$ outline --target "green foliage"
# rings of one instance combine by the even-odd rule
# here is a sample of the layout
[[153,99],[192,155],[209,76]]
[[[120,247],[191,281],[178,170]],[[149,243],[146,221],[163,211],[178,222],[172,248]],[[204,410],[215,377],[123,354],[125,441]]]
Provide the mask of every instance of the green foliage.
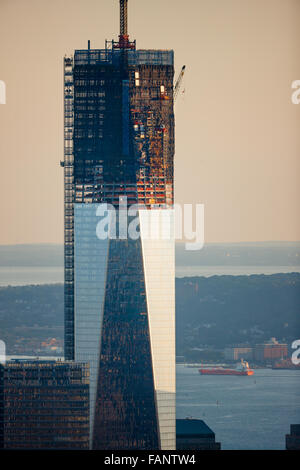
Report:
[[[233,344],[242,343],[254,344],[273,337],[290,342],[300,338],[300,273],[285,274],[241,276],[192,277],[176,279],[176,327],[177,355],[185,354],[193,348],[200,348],[204,345],[220,349]],[[6,287],[0,288],[0,339],[4,339],[9,345],[14,344],[19,337],[44,339],[50,336],[63,338],[63,284],[49,285]],[[199,352],[191,354],[199,355]]]
[[201,277],[176,279],[176,324],[177,354],[181,354],[186,347],[200,347],[200,345],[212,345],[219,348],[238,343],[248,343],[253,344],[274,337],[291,341],[300,337],[300,319],[299,315],[300,299],[300,274],[296,273],[285,274],[240,276],[215,276],[207,278]]

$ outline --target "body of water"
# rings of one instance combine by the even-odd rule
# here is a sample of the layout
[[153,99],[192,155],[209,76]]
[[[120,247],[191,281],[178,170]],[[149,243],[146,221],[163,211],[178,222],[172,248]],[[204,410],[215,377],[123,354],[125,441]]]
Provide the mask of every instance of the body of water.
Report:
[[216,441],[221,443],[223,449],[244,450],[285,449],[285,434],[290,433],[290,424],[300,423],[300,371],[261,369],[255,370],[254,376],[214,376],[202,375],[198,372],[198,368],[189,368],[183,365],[177,365],[177,418],[183,418],[190,417],[202,419],[216,433]]
[[63,267],[31,267],[0,267],[0,286],[19,286],[24,285],[43,284],[64,283],[64,272]]
[[[64,280],[64,276],[63,267],[29,267],[25,266],[19,267],[8,267],[4,266],[0,268],[0,286],[8,286],[6,285],[16,286],[38,284],[45,284],[62,283]],[[300,272],[300,266],[176,266],[176,277],[202,276],[207,277],[218,275],[240,275],[263,274],[272,274],[281,273]]]

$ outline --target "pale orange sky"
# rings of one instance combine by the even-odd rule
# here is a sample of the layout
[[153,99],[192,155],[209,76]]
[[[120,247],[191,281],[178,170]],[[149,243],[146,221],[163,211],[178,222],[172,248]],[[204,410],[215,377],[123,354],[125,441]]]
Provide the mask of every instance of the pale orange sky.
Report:
[[[176,106],[176,202],[205,204],[205,238],[207,242],[229,242],[275,240],[300,240],[299,204],[300,200],[299,176],[300,172],[300,106],[291,103],[291,82],[300,78],[300,0],[129,0],[129,30],[131,38],[136,39],[138,48],[169,48],[175,51],[176,75],[186,63],[185,94],[179,97]],[[78,48],[86,48],[90,38],[92,48],[103,48],[105,39],[117,38],[119,23],[118,0],[0,0],[0,79],[7,83],[7,105],[0,105],[0,154],[1,158],[0,187],[0,209],[1,217],[0,244],[47,242],[63,243],[63,171],[58,165],[63,156],[63,56]]]

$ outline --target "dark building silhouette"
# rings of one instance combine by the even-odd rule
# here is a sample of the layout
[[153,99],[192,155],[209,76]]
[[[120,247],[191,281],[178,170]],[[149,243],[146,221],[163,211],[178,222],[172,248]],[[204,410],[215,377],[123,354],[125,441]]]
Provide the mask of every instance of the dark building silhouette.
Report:
[[221,444],[215,441],[215,434],[206,424],[203,420],[197,419],[176,419],[176,450],[221,450]]
[[290,434],[286,434],[286,450],[300,450],[300,424],[292,424],[290,427]]
[[1,447],[5,449],[89,449],[89,370],[88,365],[68,362],[25,361],[15,360],[0,366],[0,437]]

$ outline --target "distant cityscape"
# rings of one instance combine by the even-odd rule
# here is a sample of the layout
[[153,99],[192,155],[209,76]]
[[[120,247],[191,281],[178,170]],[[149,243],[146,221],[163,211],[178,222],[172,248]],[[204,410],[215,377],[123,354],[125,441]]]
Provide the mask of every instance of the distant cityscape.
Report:
[[[201,362],[214,363],[222,362],[231,363],[235,363],[244,360],[251,362],[252,368],[259,367],[272,367],[278,369],[300,369],[300,365],[295,365],[291,360],[292,351],[289,344],[277,341],[276,338],[272,338],[265,343],[257,344],[252,347],[243,344],[225,348],[224,350],[211,349],[200,349],[202,348],[191,350],[196,353],[199,352],[206,352]],[[187,360],[183,357],[177,356],[177,363],[185,362]],[[219,353],[219,358],[215,355]]]

